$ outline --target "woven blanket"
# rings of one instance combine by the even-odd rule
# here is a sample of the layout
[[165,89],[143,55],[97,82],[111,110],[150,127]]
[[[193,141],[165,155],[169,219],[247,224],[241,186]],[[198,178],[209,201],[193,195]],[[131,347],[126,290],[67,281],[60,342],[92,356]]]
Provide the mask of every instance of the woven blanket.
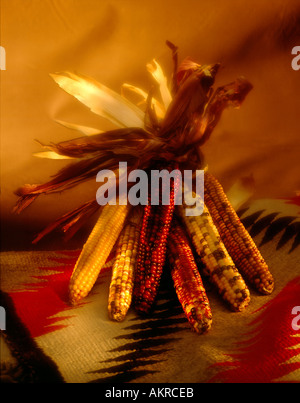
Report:
[[79,306],[70,307],[67,297],[68,281],[80,251],[47,251],[1,252],[1,305],[6,311],[5,330],[1,330],[1,380],[19,382],[107,383],[113,382],[132,383],[169,383],[296,382],[300,380],[300,207],[284,200],[256,200],[239,211],[241,219],[259,247],[275,278],[275,290],[271,296],[261,296],[251,289],[251,303],[245,311],[239,313],[231,312],[223,302],[215,289],[205,281],[205,285],[213,314],[213,327],[206,335],[198,335],[191,330],[176,296],[172,283],[167,275],[163,278],[158,299],[154,312],[149,317],[140,317],[131,309],[124,323],[116,323],[109,320],[107,310],[108,290],[111,273],[109,262],[90,294]]

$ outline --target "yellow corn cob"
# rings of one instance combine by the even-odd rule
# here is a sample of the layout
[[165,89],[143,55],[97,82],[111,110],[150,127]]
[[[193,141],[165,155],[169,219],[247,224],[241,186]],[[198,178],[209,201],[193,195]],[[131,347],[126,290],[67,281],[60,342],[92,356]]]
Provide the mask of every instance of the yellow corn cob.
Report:
[[250,283],[260,292],[264,294],[270,294],[274,288],[274,280],[267,265],[252,238],[243,225],[228,199],[221,185],[218,181],[212,174],[205,173],[205,202],[211,214],[215,224],[228,251],[239,270],[246,280]]
[[185,314],[193,330],[200,334],[207,332],[211,328],[212,320],[212,315],[209,303],[199,270],[194,259],[193,253],[186,235],[183,229],[178,222],[174,220],[170,231],[168,243],[168,257],[170,262],[171,274],[176,292]]
[[117,321],[123,321],[131,304],[133,287],[134,285],[135,265],[139,240],[140,229],[139,225],[141,220],[141,210],[136,214],[128,219],[119,237],[116,250],[116,254],[112,272],[112,277],[109,290],[108,306],[108,310],[110,318]]
[[185,224],[190,237],[199,256],[204,265],[204,273],[208,276],[210,280],[217,288],[222,297],[234,311],[241,311],[250,303],[250,293],[242,277],[239,273],[219,236],[218,231],[206,206],[204,204],[203,213],[199,216],[186,216],[184,207],[180,206],[179,209],[180,214]]
[[92,288],[115,243],[117,240],[124,224],[129,209],[128,205],[105,205],[97,222],[84,246],[75,266],[70,280],[69,289],[69,294],[71,303],[75,304],[87,295]]

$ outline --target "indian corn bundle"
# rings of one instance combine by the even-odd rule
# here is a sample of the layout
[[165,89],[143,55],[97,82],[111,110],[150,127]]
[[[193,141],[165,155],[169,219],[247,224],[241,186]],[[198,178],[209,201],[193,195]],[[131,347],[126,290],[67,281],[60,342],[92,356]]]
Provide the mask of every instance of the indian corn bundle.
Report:
[[[68,71],[50,75],[59,86],[86,106],[93,112],[111,123],[112,129],[105,131],[72,123],[58,121],[65,126],[82,133],[73,139],[43,146],[44,151],[34,154],[40,158],[67,159],[69,163],[43,184],[25,185],[16,191],[18,199],[14,210],[18,213],[29,206],[38,196],[67,190],[93,178],[100,182],[99,173],[111,172],[102,195],[106,203],[99,202],[98,191],[95,198],[66,213],[39,233],[33,242],[38,241],[53,230],[61,229],[69,239],[92,215],[97,215],[95,226],[83,246],[69,283],[70,302],[75,305],[88,295],[105,265],[109,256],[114,255],[108,301],[108,313],[111,320],[122,321],[131,307],[141,314],[150,314],[155,305],[163,271],[168,271],[183,310],[192,329],[199,333],[204,333],[211,328],[212,314],[202,279],[203,274],[232,311],[242,311],[249,303],[251,286],[263,294],[272,293],[274,281],[265,261],[231,205],[221,185],[206,166],[202,146],[209,139],[225,108],[230,106],[239,107],[253,86],[244,78],[239,78],[228,84],[213,88],[220,64],[202,65],[187,59],[178,64],[178,48],[171,43],[166,42],[172,53],[173,71],[168,80],[156,59],[147,65],[152,83],[148,92],[128,83],[123,83],[121,94],[117,93],[89,77]],[[170,182],[169,193],[161,186],[162,194],[157,197],[150,185],[138,187],[140,194],[137,203],[130,203],[129,197],[130,191],[138,193],[132,177],[138,172],[150,173],[160,169],[180,173],[180,179],[175,175]],[[185,172],[192,172],[192,180],[196,178],[195,173],[204,169],[204,195],[202,199],[203,211],[195,215],[186,214],[187,205],[178,197],[184,195],[186,182]],[[190,190],[201,197],[194,182]]]

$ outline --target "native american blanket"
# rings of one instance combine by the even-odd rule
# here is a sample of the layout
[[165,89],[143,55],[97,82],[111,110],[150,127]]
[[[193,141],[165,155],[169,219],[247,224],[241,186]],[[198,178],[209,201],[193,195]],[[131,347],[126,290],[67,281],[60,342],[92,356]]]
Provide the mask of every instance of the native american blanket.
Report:
[[89,296],[79,306],[71,307],[67,299],[68,281],[80,251],[1,252],[1,305],[6,310],[6,330],[1,331],[1,381],[20,382],[108,383],[112,382],[131,383],[177,383],[300,382],[300,206],[286,200],[256,200],[239,211],[240,218],[257,243],[275,278],[275,292],[269,296],[261,296],[251,289],[251,303],[244,312],[236,313],[229,311],[213,287],[204,279],[213,314],[213,326],[209,333],[200,336],[192,332],[179,304],[168,274],[162,280],[158,301],[154,311],[149,317],[139,317],[132,309],[123,323],[115,323],[109,320],[107,312],[108,289],[111,273],[109,265],[102,273]]

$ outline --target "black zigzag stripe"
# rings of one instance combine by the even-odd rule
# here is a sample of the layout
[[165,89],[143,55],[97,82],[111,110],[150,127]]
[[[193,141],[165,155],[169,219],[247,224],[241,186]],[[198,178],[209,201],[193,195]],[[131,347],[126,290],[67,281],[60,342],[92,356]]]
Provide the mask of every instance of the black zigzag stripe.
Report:
[[294,223],[294,229],[296,234],[294,240],[294,241],[289,252],[290,253],[294,251],[300,244],[300,222],[296,222],[298,223]]
[[239,218],[240,216],[241,221],[245,227],[246,228],[248,228],[252,226],[262,214],[263,214],[264,210],[261,210],[254,213],[250,215],[243,218],[242,219],[243,214],[248,210],[247,208],[245,212],[245,210],[241,211],[238,212]]
[[[278,250],[288,243],[289,242],[298,234],[298,238],[299,238],[300,230],[300,222],[295,222],[289,225],[288,225],[280,239],[277,245],[276,249]],[[294,243],[296,244],[291,246],[293,247],[290,249],[294,249],[297,245],[296,236]],[[299,245],[299,241],[298,239],[298,243]]]
[[[152,313],[151,317],[144,317],[136,316],[130,320],[134,323],[123,328],[125,330],[132,330],[132,332],[115,337],[116,340],[123,340],[125,343],[109,351],[112,353],[118,352],[121,354],[101,362],[101,368],[92,372],[94,373],[107,375],[93,381],[93,383],[122,382],[130,382],[146,375],[158,372],[152,369],[140,369],[161,362],[163,354],[171,350],[174,343],[180,339],[172,336],[187,329],[190,330],[187,320],[184,315],[174,290],[170,286],[171,282],[163,281],[156,308]],[[113,364],[105,368],[102,364]]]
[[290,223],[294,221],[297,217],[283,216],[285,217],[280,217],[276,219],[271,223],[267,229],[261,242],[261,246],[273,240],[275,236],[277,236],[281,231],[285,230],[289,227]]
[[[168,352],[170,349],[167,348],[154,350],[149,348],[144,351],[142,351],[141,346],[137,346],[139,347],[139,349],[129,353],[126,353],[117,357],[111,358],[101,362],[103,363],[118,362],[133,361],[137,359],[153,357]],[[166,340],[166,344],[176,339],[163,339]],[[136,348],[136,343],[133,344],[135,344],[134,348]],[[122,351],[122,349],[121,349],[117,351]]]
[[254,238],[265,230],[263,238],[260,244],[262,246],[267,243],[274,240],[274,238],[282,232],[282,234],[276,245],[276,250],[278,250],[288,243],[293,242],[288,253],[292,253],[300,244],[300,225],[299,218],[295,216],[282,216],[278,217],[279,212],[271,213],[261,217],[265,210],[261,210],[244,217],[243,216],[249,209],[245,209],[238,212],[241,221],[248,230],[251,236]]
[[252,226],[249,232],[252,237],[256,237],[257,236],[263,231],[270,226],[270,225],[275,218],[280,213],[276,212],[275,213],[271,213],[258,219]]

